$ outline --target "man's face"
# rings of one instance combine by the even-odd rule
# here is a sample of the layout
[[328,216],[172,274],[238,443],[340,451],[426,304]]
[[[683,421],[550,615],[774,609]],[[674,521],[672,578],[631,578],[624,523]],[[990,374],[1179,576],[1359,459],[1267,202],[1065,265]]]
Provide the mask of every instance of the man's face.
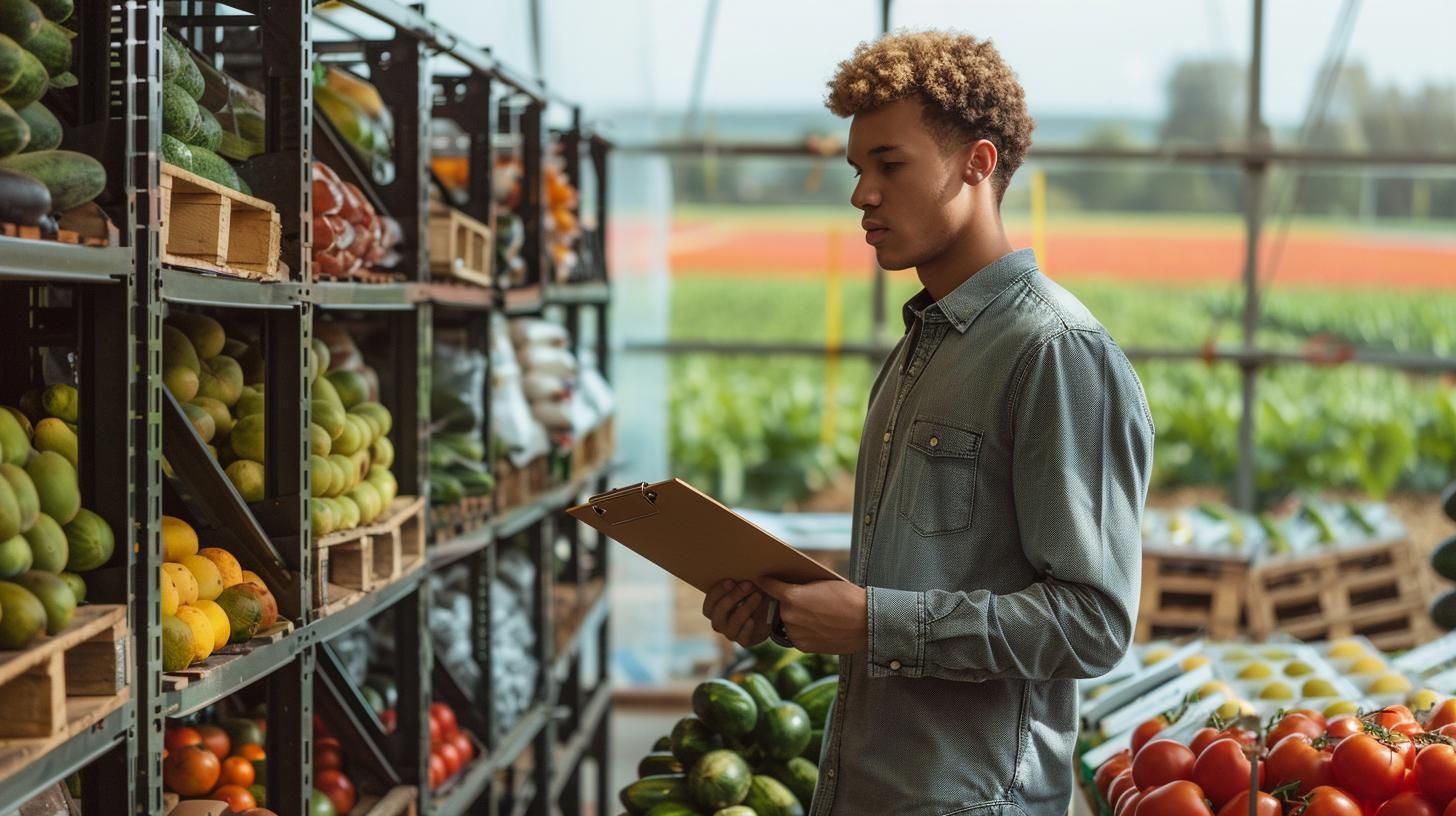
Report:
[[862,211],[867,243],[875,247],[878,264],[889,271],[916,267],[945,253],[970,219],[974,203],[962,176],[964,151],[944,151],[922,120],[922,103],[912,97],[870,112],[855,115],[850,128],[847,158],[859,176],[850,203]]

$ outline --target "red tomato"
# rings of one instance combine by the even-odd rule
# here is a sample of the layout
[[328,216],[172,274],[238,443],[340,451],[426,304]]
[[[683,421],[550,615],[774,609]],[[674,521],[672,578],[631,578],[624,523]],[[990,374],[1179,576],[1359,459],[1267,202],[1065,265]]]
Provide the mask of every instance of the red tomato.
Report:
[[1402,752],[1386,745],[1366,734],[1356,734],[1343,740],[1334,750],[1332,764],[1335,779],[1341,788],[1362,799],[1382,801],[1393,796],[1403,788],[1406,766]]
[[431,715],[428,719],[428,730],[431,747],[438,745],[443,736],[440,726],[439,720]]
[[170,751],[175,751],[182,747],[189,745],[203,745],[202,735],[195,729],[187,726],[167,727],[164,737],[164,747]]
[[1456,816],[1456,801],[1454,801],[1450,804],[1448,804],[1444,811],[1442,816]]
[[1407,791],[1398,794],[1381,805],[1375,812],[1375,816],[1440,816],[1440,809],[1429,801],[1416,793]]
[[336,744],[318,744],[314,752],[314,767],[318,770],[341,770],[344,766],[344,757],[341,747]]
[[1153,740],[1137,753],[1132,764],[1133,781],[1139,789],[1144,791],[1176,781],[1190,779],[1196,758],[1190,748],[1172,740]]
[[1094,785],[1098,791],[1105,799],[1112,781],[1121,771],[1130,768],[1131,760],[1128,750],[1115,755],[1100,765],[1094,775]]
[[1390,706],[1367,715],[1366,720],[1387,729],[1392,729],[1401,724],[1415,721],[1408,708],[1401,706]]
[[1109,785],[1109,792],[1107,796],[1107,801],[1115,806],[1122,795],[1129,790],[1134,790],[1138,789],[1133,780],[1131,767],[1117,774]]
[[430,705],[430,717],[439,720],[439,726],[442,737],[449,738],[458,730],[456,715],[450,707],[443,703],[435,702]]
[[1299,789],[1300,794],[1306,794],[1318,787],[1333,785],[1332,755],[1314,747],[1310,738],[1302,734],[1293,734],[1280,741],[1269,754],[1265,763],[1266,780],[1268,787],[1278,787],[1297,781],[1301,783]]
[[458,751],[452,742],[446,741],[441,744],[437,750],[438,754],[444,762],[446,767],[446,774],[447,778],[455,775],[459,770],[463,763]]
[[340,771],[331,769],[318,772],[314,777],[314,787],[325,794],[331,801],[340,816],[347,816],[354,806],[357,795],[356,789],[351,780]]
[[1450,724],[1443,725],[1435,729],[1434,732],[1450,737],[1456,738],[1456,723],[1448,723]]
[[1422,748],[1418,753],[1412,769],[1415,783],[1418,789],[1436,805],[1443,807],[1456,798],[1456,748],[1443,744],[1434,744]]
[[[1218,812],[1218,816],[1247,816],[1249,809],[1249,800],[1250,792],[1246,790],[1238,794],[1221,808]],[[1258,792],[1257,816],[1282,816],[1283,810],[1281,802],[1269,793]]]
[[1322,713],[1312,709],[1305,708],[1303,709],[1295,709],[1289,712],[1292,714],[1300,714],[1318,723],[1323,729],[1327,724],[1327,719]]
[[1320,786],[1311,791],[1308,802],[1299,805],[1290,811],[1290,816],[1362,816],[1362,809],[1355,799],[1340,789],[1328,786]]
[[1341,739],[1364,732],[1364,723],[1358,718],[1353,715],[1346,714],[1335,717],[1328,722],[1326,729],[1326,735],[1332,739]]
[[[1229,737],[1212,742],[1196,760],[1192,772],[1192,779],[1203,791],[1215,808],[1219,808],[1239,794],[1250,790],[1251,764],[1241,744]],[[1257,771],[1261,788],[1265,768],[1261,762]]]
[[437,753],[432,752],[430,756],[428,770],[430,787],[437,787],[444,782],[447,777],[445,771],[445,765],[443,760]]
[[387,709],[381,717],[381,722],[386,734],[391,734],[397,729],[397,713],[395,709]]
[[1324,732],[1324,726],[1312,719],[1300,713],[1288,713],[1269,732],[1264,741],[1265,746],[1274,747],[1285,737],[1294,733],[1301,733],[1313,739],[1322,736]]
[[1383,711],[1394,712],[1399,714],[1404,722],[1416,722],[1417,718],[1408,706],[1401,704],[1387,706]]
[[1136,816],[1214,816],[1204,800],[1204,791],[1196,784],[1185,779],[1168,783],[1144,794],[1137,807]]
[[1114,816],[1132,816],[1136,811],[1137,807],[1144,795],[1135,789],[1131,789],[1123,796],[1115,806],[1113,810]]
[[450,743],[455,746],[462,759],[462,765],[468,764],[475,757],[475,749],[468,736],[463,732],[458,731],[451,739]]
[[1224,737],[1223,733],[1211,727],[1205,727],[1198,730],[1190,741],[1189,746],[1196,756],[1201,755],[1204,749],[1217,740]]
[[1136,727],[1131,738],[1130,749],[1132,757],[1136,757],[1144,746],[1169,725],[1167,719],[1160,715],[1142,723]]
[[1426,729],[1417,722],[1413,721],[1399,723],[1391,729],[1393,732],[1402,734],[1409,738],[1424,733]]
[[330,732],[322,716],[318,714],[313,714],[313,732],[315,738],[330,736]]
[[1456,696],[1444,701],[1431,712],[1425,723],[1427,730],[1435,731],[1445,725],[1456,724]]

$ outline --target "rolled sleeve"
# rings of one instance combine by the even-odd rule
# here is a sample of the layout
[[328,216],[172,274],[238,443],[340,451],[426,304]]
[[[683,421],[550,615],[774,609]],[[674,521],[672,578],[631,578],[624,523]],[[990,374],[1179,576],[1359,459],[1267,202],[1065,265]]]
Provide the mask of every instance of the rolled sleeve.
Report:
[[927,628],[925,598],[924,593],[904,590],[868,587],[866,592],[868,627],[869,670],[871,677],[919,677],[923,675]]

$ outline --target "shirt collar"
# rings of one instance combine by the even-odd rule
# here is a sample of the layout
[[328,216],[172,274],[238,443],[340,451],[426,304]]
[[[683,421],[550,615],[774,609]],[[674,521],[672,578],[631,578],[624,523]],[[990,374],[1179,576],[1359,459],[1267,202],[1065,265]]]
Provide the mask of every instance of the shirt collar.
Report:
[[904,304],[902,311],[907,331],[917,317],[932,321],[940,319],[946,320],[963,334],[986,308],[1019,279],[1037,267],[1033,249],[1023,249],[1008,253],[977,272],[939,301],[935,301],[928,291],[923,289]]

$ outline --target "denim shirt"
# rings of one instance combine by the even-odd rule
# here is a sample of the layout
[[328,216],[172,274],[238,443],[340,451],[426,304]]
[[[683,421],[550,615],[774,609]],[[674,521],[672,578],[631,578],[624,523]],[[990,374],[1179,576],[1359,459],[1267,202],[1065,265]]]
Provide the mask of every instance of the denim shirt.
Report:
[[851,579],[868,589],[868,652],[842,658],[842,675],[825,739],[812,815],[939,816],[958,814],[1065,816],[1071,795],[1078,706],[1075,680],[1104,674],[1125,654],[1134,630],[1140,582],[1140,524],[1152,465],[1154,428],[1140,382],[1118,345],[1078,300],[1038,271],[1033,253],[1023,249],[991,263],[937,303],[924,290],[903,307],[907,333],[882,368],[872,390],[857,463]]

